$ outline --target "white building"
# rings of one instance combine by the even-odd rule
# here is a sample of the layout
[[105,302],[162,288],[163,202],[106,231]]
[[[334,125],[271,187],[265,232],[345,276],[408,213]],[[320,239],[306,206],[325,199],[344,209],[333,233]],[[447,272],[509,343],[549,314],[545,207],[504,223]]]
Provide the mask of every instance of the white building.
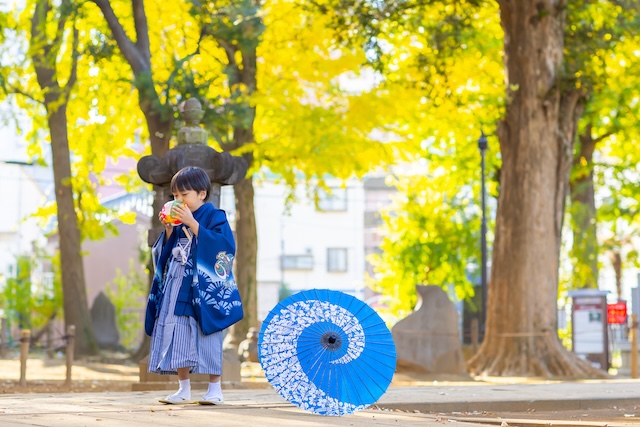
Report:
[[0,153],[0,193],[3,201],[0,213],[0,266],[0,287],[4,283],[4,279],[13,273],[17,256],[33,254],[33,243],[43,246],[46,241],[44,234],[35,220],[28,218],[40,208],[45,205],[46,201],[53,193],[53,181],[51,169],[30,164],[26,152],[26,144],[23,137],[19,136],[14,126],[9,122],[0,127],[0,139],[2,146]]
[[[329,182],[331,193],[320,192],[317,206],[302,185],[296,191],[296,199],[290,206],[286,206],[287,188],[273,180],[254,181],[258,255],[257,268],[258,318],[261,322],[285,294],[315,288],[325,288],[342,291],[363,299],[372,296],[364,289],[365,253],[374,251],[376,242],[380,239],[367,227],[377,227],[376,213],[367,210],[377,209],[388,200],[388,189],[377,179],[373,190],[365,191],[366,183],[352,178],[342,187],[341,182],[334,180]],[[140,214],[136,225],[126,226],[119,223],[120,235],[96,242],[85,242],[83,246],[85,253],[85,274],[87,281],[89,304],[114,279],[116,269],[128,270],[127,260],[136,258],[139,233],[145,234],[149,224],[149,217]],[[225,210],[233,227],[236,219],[233,186],[224,186],[221,191],[220,208]],[[132,195],[111,196],[107,204],[112,208],[128,203]],[[107,257],[102,255],[110,252],[115,255]],[[385,190],[381,195],[376,190]]]
[[347,182],[343,189],[338,181],[329,182],[331,193],[320,191],[317,207],[302,187],[296,190],[296,201],[288,208],[285,204],[287,189],[271,180],[255,183],[255,209],[258,237],[257,277],[258,281],[258,319],[263,320],[271,309],[278,301],[283,292],[294,292],[315,288],[325,288],[342,291],[360,298],[364,297],[364,218],[365,202],[364,187],[361,181],[353,179]]

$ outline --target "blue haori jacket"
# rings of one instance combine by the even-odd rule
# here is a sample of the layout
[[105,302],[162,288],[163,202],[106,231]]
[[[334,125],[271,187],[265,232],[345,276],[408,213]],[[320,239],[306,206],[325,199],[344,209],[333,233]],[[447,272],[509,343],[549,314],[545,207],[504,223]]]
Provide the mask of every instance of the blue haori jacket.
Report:
[[[199,224],[198,236],[193,238],[175,308],[174,314],[180,316],[189,316],[194,317],[205,335],[219,331],[242,319],[243,311],[241,300],[232,271],[235,254],[235,241],[224,211],[216,208],[210,203],[206,203],[193,213],[194,217]],[[161,234],[152,249],[155,272],[147,304],[145,320],[145,332],[151,337],[155,321],[159,313],[164,293],[163,271],[179,236],[185,238],[184,224],[176,227],[169,238],[165,243],[165,231]]]

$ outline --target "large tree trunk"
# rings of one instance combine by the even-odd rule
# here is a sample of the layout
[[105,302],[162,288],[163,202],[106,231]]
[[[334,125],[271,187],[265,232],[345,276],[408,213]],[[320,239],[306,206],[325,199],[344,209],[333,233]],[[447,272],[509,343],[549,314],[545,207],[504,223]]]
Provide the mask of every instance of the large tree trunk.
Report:
[[[155,87],[151,65],[150,43],[148,33],[148,24],[143,0],[131,0],[131,6],[137,39],[135,42],[129,38],[108,0],[92,0],[100,9],[118,46],[133,72],[135,85],[138,91],[138,102],[141,110],[145,116],[151,149],[151,154],[159,158],[163,157],[169,149],[169,143],[172,135],[173,119],[173,112],[171,107],[161,102]],[[162,206],[169,198],[168,190],[158,186],[154,186],[153,213],[159,212]],[[148,243],[151,247],[162,230],[159,220],[155,214],[151,218],[151,224],[148,236]],[[133,360],[140,360],[149,354],[150,338],[145,333],[142,344],[132,356]],[[151,267],[148,279],[149,288],[152,282],[154,272]]]
[[[244,318],[231,328],[230,344],[236,346],[245,338],[250,327],[258,326],[257,313],[257,229],[255,219],[254,194],[253,181],[250,175],[254,157],[250,151],[243,155],[249,167],[248,177],[234,186],[236,202],[236,226],[237,242],[236,265],[236,282],[243,301],[244,311]],[[240,8],[237,13],[250,13],[238,24],[231,24],[241,26],[243,42],[227,38],[229,34],[234,34],[234,31],[220,32],[210,29],[211,33],[225,51],[229,63],[228,68],[229,87],[245,89],[246,100],[251,98],[257,88],[257,49],[263,29],[263,23],[259,15],[247,10]],[[222,146],[225,151],[232,151],[254,142],[254,125],[256,110],[254,105],[247,101],[242,101],[242,115],[233,126],[233,141]],[[237,60],[239,52],[241,61]]]
[[[91,0],[100,8],[121,51],[134,72],[140,107],[146,119],[151,146],[151,154],[160,158],[168,151],[173,121],[172,109],[161,103],[155,88],[151,69],[147,18],[142,0],[131,0],[137,40],[135,42],[130,39],[115,14],[108,0]],[[245,307],[245,319],[232,328],[232,343],[237,344],[245,338],[248,328],[256,323],[257,312],[256,291],[256,266],[257,252],[252,179],[236,185],[236,192],[238,248],[236,260],[236,279]],[[254,25],[262,25],[260,18],[252,15],[251,19],[242,20],[240,24],[230,23],[247,27],[247,34],[253,34],[255,38],[254,43],[238,44],[236,40],[227,40],[222,35],[229,36],[229,33],[218,34],[214,28],[207,29],[209,35],[213,35],[225,50],[229,61],[230,87],[246,86],[248,96],[256,90],[256,45],[261,32],[255,31]],[[223,147],[227,151],[231,151],[253,142],[253,124],[256,108],[247,103],[247,120],[239,119],[243,124],[234,126],[233,141]],[[155,186],[154,212],[158,212],[168,196],[162,188]],[[155,231],[159,229],[159,221],[154,214],[149,237],[149,244],[153,243],[157,235]],[[134,357],[141,358],[148,354],[149,340],[147,336]],[[241,52],[241,63],[237,63],[236,53]],[[251,167],[251,154],[244,155]]]
[[580,136],[578,152],[574,160],[574,176],[571,182],[571,209],[573,239],[572,258],[574,263],[573,288],[598,288],[598,243],[596,233],[596,214],[593,166],[593,159],[596,143],[591,134],[591,126],[587,126],[585,132]]
[[145,117],[150,141],[152,155],[162,158],[169,148],[169,142],[172,135],[173,111],[171,106],[161,102],[156,89],[151,64],[151,56],[148,23],[143,0],[131,0],[131,8],[134,22],[135,32],[137,39],[134,41],[130,39],[108,0],[92,0],[100,9],[121,52],[134,73],[134,83],[138,91],[138,97],[139,105]]
[[242,297],[245,316],[242,321],[233,326],[230,344],[237,345],[245,338],[249,328],[257,325],[257,231],[255,217],[253,182],[251,176],[234,186],[236,201],[236,231],[238,245],[236,255],[236,279],[239,291]]
[[78,356],[97,353],[98,349],[88,305],[81,249],[81,235],[74,203],[67,123],[67,103],[70,92],[76,81],[78,32],[74,27],[73,33],[72,62],[70,75],[65,86],[60,88],[57,78],[57,62],[63,36],[70,6],[69,0],[63,0],[60,7],[67,12],[55,22],[57,31],[51,42],[47,37],[48,16],[56,17],[56,12],[47,0],[39,0],[36,5],[32,19],[30,49],[38,83],[44,95],[48,124],[50,131],[53,166],[54,184],[57,206],[58,231],[60,252],[60,265],[62,278],[64,317],[66,326],[75,325],[76,333],[74,354]]
[[97,344],[92,325],[92,321],[88,306],[82,255],[81,254],[81,236],[73,198],[73,190],[70,182],[71,178],[70,155],[67,132],[66,104],[56,105],[56,101],[47,102],[48,120],[51,136],[51,144],[53,163],[54,184],[56,196],[62,284],[64,299],[64,317],[66,325],[75,325],[76,330],[75,347],[75,355],[97,354]]
[[563,53],[563,28],[565,20],[562,1],[539,1],[501,0],[501,25],[504,30],[508,93],[506,116],[497,129],[502,157],[501,183],[496,222],[485,337],[479,352],[469,361],[468,367],[473,374],[492,376],[593,376],[601,373],[563,348],[557,336],[557,310],[558,272],[562,222],[572,156],[571,125],[575,123],[575,112],[578,107],[578,96],[562,98],[559,86]]

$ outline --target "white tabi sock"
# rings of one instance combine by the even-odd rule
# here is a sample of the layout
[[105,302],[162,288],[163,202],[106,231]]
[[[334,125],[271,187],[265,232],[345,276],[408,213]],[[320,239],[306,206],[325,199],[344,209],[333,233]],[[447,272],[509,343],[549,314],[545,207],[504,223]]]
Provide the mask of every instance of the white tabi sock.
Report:
[[183,380],[179,380],[179,389],[177,394],[187,399],[191,399],[191,394],[190,379],[188,378]]
[[209,382],[208,388],[207,395],[221,395],[221,382],[219,381],[217,382]]

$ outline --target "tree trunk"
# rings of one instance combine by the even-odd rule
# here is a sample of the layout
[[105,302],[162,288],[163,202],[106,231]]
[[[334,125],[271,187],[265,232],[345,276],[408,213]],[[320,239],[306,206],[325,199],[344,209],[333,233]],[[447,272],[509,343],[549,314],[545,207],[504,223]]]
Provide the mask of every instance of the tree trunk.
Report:
[[[142,361],[150,353],[151,337],[144,333],[142,334],[143,338],[138,348],[134,353],[130,355],[130,359],[136,362]],[[150,272],[147,275],[147,294],[149,293],[151,288],[155,269],[153,262],[153,257],[150,255],[147,262],[147,270]],[[153,212],[157,212],[160,210],[156,210],[155,203]],[[152,219],[155,217],[157,220],[157,215],[152,215]],[[155,197],[154,202],[156,201],[157,197]],[[151,246],[153,243],[148,244]]]
[[56,195],[60,257],[60,263],[64,301],[64,313],[65,325],[76,325],[75,354],[78,356],[97,353],[97,346],[88,305],[83,264],[81,253],[81,236],[74,204],[73,193],[71,182],[70,152],[68,144],[67,130],[66,103],[53,108],[51,105],[56,105],[55,101],[47,102],[48,120],[51,136],[51,144],[53,163],[54,186]]
[[498,129],[502,159],[501,182],[497,213],[484,342],[478,352],[468,363],[469,372],[477,375],[494,376],[594,376],[602,373],[563,348],[557,336],[557,313],[558,272],[562,222],[571,164],[572,144],[570,124],[575,123],[575,111],[578,106],[578,97],[561,97],[559,85],[563,50],[564,11],[560,1],[537,1],[501,0],[501,22],[505,35],[505,56],[508,88],[506,114]]
[[598,288],[598,243],[596,233],[596,214],[593,166],[593,155],[596,143],[591,134],[591,126],[587,126],[585,133],[579,137],[579,151],[574,161],[574,176],[571,182],[571,209],[573,239],[572,258],[574,263],[573,270],[574,270],[572,288]]
[[131,68],[134,75],[134,84],[138,91],[138,100],[140,108],[145,117],[148,131],[152,155],[162,158],[169,148],[169,142],[172,135],[173,117],[173,111],[170,105],[162,103],[156,90],[151,63],[151,56],[148,23],[143,0],[131,0],[131,8],[137,40],[134,42],[128,35],[112,7],[111,2],[107,0],[92,0],[99,8],[123,56]]
[[609,253],[611,263],[614,270],[615,278],[615,283],[618,301],[622,300],[622,257],[618,249],[613,248]]
[[[231,328],[230,345],[238,346],[245,338],[250,327],[258,326],[257,313],[257,230],[255,216],[253,180],[250,174],[253,163],[253,156],[250,151],[243,155],[249,167],[248,177],[234,186],[236,202],[236,230],[237,240],[236,263],[236,282],[243,301],[244,318]],[[242,10],[238,13],[250,13],[240,24],[244,40],[243,44],[232,40],[227,40],[228,33],[211,31],[221,47],[225,50],[229,64],[228,69],[229,87],[244,87],[246,99],[250,98],[257,88],[257,49],[263,29],[263,23],[260,17],[251,10]],[[254,142],[254,125],[256,110],[254,105],[247,101],[240,101],[244,113],[233,126],[233,141],[222,146],[225,151],[232,151]],[[240,53],[241,62],[237,62],[237,53]]]
[[[131,6],[137,38],[135,42],[129,38],[108,0],[92,0],[99,7],[122,54],[131,68],[134,75],[134,83],[138,91],[138,102],[146,121],[152,155],[161,158],[168,152],[174,119],[172,109],[170,105],[162,103],[156,90],[151,65],[150,43],[148,33],[148,24],[143,0],[131,0]],[[148,233],[148,243],[151,247],[162,230],[157,214],[169,197],[168,189],[154,185],[153,214],[151,218],[151,224]],[[135,360],[142,360],[149,352],[150,338],[144,334],[143,340],[137,351],[131,356]],[[152,267],[149,271],[148,283],[150,288],[154,273]]]
[[244,309],[244,319],[235,325],[232,330],[231,344],[237,346],[245,338],[249,328],[257,325],[257,231],[255,217],[253,180],[249,177],[234,186],[236,201],[236,232],[237,238],[236,265],[236,281],[242,298]]
[[[146,70],[142,72],[134,72],[135,76],[135,84],[138,90],[138,102],[146,121],[151,149],[151,154],[159,158],[163,157],[169,149],[172,132],[174,118],[171,106],[162,103],[159,98],[155,88],[153,77],[151,72]],[[168,200],[162,200],[160,206],[165,203]],[[148,63],[149,70],[152,64]],[[156,226],[160,226],[159,220]]]
[[[61,45],[57,41],[63,39],[68,13],[58,17],[51,4],[45,0],[40,0],[36,4],[32,18],[30,49],[38,83],[43,93],[51,139],[54,185],[57,207],[58,230],[65,325],[75,325],[76,333],[74,355],[79,356],[97,353],[98,349],[88,305],[81,247],[81,235],[78,223],[73,195],[70,154],[67,123],[67,105],[69,93],[76,81],[78,33],[74,26],[71,54],[71,71],[65,87],[60,87],[57,78],[57,63]],[[48,41],[46,29],[50,15],[55,20],[57,31],[52,41]],[[68,11],[71,4],[67,1],[63,1],[60,8]]]

